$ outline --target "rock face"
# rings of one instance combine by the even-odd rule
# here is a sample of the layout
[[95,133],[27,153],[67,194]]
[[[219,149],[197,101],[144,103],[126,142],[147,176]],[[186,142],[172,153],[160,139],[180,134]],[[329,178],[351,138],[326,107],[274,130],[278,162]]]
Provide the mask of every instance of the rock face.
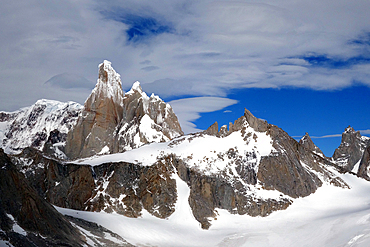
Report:
[[365,150],[363,153],[363,155],[360,162],[358,171],[357,175],[360,177],[364,178],[370,181],[370,144]]
[[23,175],[19,172],[5,153],[0,148],[0,224],[1,230],[0,239],[6,241],[15,246],[81,246],[85,243],[82,236],[79,231],[75,228],[59,213],[48,203],[41,197],[37,193],[32,187],[28,185],[27,181]]
[[[340,179],[332,177],[331,173],[325,169],[325,165],[330,165],[330,163],[315,152],[312,151],[316,149],[305,141],[298,143],[285,132],[276,126],[269,124],[265,121],[257,118],[250,113],[246,108],[244,115],[233,123],[235,124],[230,123],[229,132],[221,128],[215,136],[226,136],[241,130],[242,134],[247,137],[253,135],[253,138],[257,139],[254,133],[245,133],[247,126],[251,127],[254,131],[266,133],[271,139],[271,143],[273,148],[270,154],[262,157],[258,166],[258,170],[256,174],[257,178],[262,184],[265,189],[275,189],[282,192],[287,195],[294,198],[306,196],[316,191],[316,189],[322,185],[322,182],[314,173],[318,172],[332,180],[331,183],[346,187]],[[312,140],[311,139],[306,137],[305,140]],[[322,165],[315,165],[319,163]]]
[[20,171],[22,171],[32,186],[36,189],[40,196],[44,197],[51,203],[57,206],[79,210],[115,212],[130,217],[137,217],[141,215],[141,211],[145,209],[150,213],[159,218],[168,218],[174,211],[177,198],[176,181],[171,177],[175,172],[171,157],[161,159],[151,166],[143,166],[135,164],[123,162],[115,163],[108,163],[92,167],[88,165],[64,164],[52,159],[45,157],[39,151],[29,148],[24,150],[20,155],[13,156],[13,160]]
[[113,142],[112,142],[116,126],[121,122],[123,114],[123,94],[120,77],[111,66],[111,62],[105,61],[99,65],[99,76],[96,86],[86,101],[83,109],[74,128],[68,134],[65,152],[69,158],[86,157],[99,153],[106,146],[108,150],[112,150],[113,146]]
[[118,132],[116,138],[115,152],[121,152],[136,148],[145,144],[153,142],[162,142],[171,140],[176,137],[183,135],[179,122],[170,105],[165,103],[157,96],[153,94],[149,97],[143,92],[139,82],[135,82],[130,91],[125,94],[123,102],[124,108],[124,115],[123,119],[118,127]]
[[342,135],[342,140],[340,145],[335,151],[333,155],[333,160],[337,165],[342,167],[348,171],[352,171],[356,173],[359,171],[353,170],[356,164],[360,161],[367,146],[370,145],[370,138],[362,136],[359,131],[355,131],[351,126],[347,127]]
[[67,139],[66,149],[66,155],[71,159],[86,157],[101,153],[112,153],[121,152],[132,149],[151,142],[157,142],[168,141],[177,136],[184,135],[176,117],[171,107],[154,94],[150,98],[142,91],[139,81],[135,83],[130,91],[124,95],[121,86],[120,75],[114,71],[110,62],[104,61],[99,67],[99,78],[95,88],[85,103],[84,108],[73,130],[69,132]]
[[[39,100],[32,106],[13,113],[0,113],[0,123],[5,126],[3,129],[3,135],[0,134],[1,145],[7,153],[19,152],[26,147],[33,147],[39,150],[45,150],[45,152],[56,154],[57,157],[64,158],[63,151],[67,134],[74,125],[80,112],[82,106],[74,102],[62,103],[57,101],[47,100]],[[59,136],[57,141],[54,137],[54,142],[49,142],[49,146],[45,149],[44,148],[46,142],[52,137],[54,132],[57,132]]]

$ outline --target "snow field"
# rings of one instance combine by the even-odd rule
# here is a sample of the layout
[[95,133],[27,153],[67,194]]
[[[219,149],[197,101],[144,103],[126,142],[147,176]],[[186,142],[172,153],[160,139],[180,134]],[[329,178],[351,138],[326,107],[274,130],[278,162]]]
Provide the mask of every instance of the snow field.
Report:
[[178,199],[175,213],[167,219],[157,218],[144,211],[142,218],[129,218],[116,214],[77,211],[69,209],[57,208],[61,213],[95,222],[113,231],[131,243],[140,246],[217,246],[221,247],[232,246],[325,246],[370,246],[370,197],[370,183],[364,180],[348,174],[337,174],[350,185],[351,189],[345,189],[325,184],[309,197],[294,199],[293,204],[283,211],[277,211],[266,217],[252,217],[245,215],[234,215],[222,209],[216,209],[218,216],[212,221],[212,225],[209,230],[202,230],[199,224],[194,218],[187,200],[190,190],[185,183],[175,174],[178,192]]
[[256,132],[248,126],[247,131],[253,134],[245,142],[240,131],[235,132],[226,137],[222,138],[206,135],[198,137],[193,139],[192,136],[181,137],[177,138],[170,142],[162,143],[152,143],[133,150],[127,151],[123,153],[92,157],[75,161],[75,163],[84,164],[88,164],[93,166],[102,164],[108,162],[116,162],[123,161],[149,166],[155,163],[159,157],[171,154],[175,154],[186,161],[189,167],[196,167],[207,174],[212,174],[224,170],[231,161],[225,157],[220,157],[220,155],[224,156],[227,151],[232,149],[242,156],[249,152],[255,152],[257,156],[257,163],[259,163],[259,157],[269,155],[273,150],[271,137],[262,132]]

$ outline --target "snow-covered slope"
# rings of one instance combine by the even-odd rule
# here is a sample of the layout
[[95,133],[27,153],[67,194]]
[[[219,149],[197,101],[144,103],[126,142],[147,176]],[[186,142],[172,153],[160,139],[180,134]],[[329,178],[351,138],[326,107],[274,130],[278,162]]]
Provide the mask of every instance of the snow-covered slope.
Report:
[[[149,144],[133,150],[115,154],[92,157],[75,161],[75,163],[93,166],[95,170],[101,170],[109,164],[124,166],[124,164],[134,164],[136,168],[129,168],[139,174],[143,167],[151,168],[161,164],[174,176],[178,176],[187,183],[191,190],[189,201],[195,219],[200,222],[203,228],[208,228],[212,219],[216,218],[218,208],[227,210],[232,213],[245,214],[256,216],[267,216],[273,211],[286,209],[296,198],[308,196],[324,184],[348,188],[347,184],[334,173],[329,170],[330,163],[321,156],[314,153],[295,141],[279,128],[254,117],[247,109],[243,116],[230,125],[229,130],[223,128],[213,135],[209,135],[207,131],[177,138],[169,142]],[[108,205],[118,203],[109,188],[117,179],[107,176],[103,182],[107,184],[98,191],[106,199],[104,210],[113,208]],[[89,202],[98,201],[96,197]],[[126,198],[129,194],[124,194],[122,198]],[[162,173],[162,167],[158,173]],[[113,172],[110,176],[116,176]],[[120,193],[128,193],[124,191]]]
[[56,101],[42,99],[44,100],[39,100],[33,105],[13,113],[8,114],[12,116],[6,121],[1,122],[2,131],[0,130],[3,133],[1,141],[2,146],[5,151],[9,153],[18,152],[27,147],[33,147],[43,151],[45,142],[47,141],[50,136],[50,132],[56,130],[63,135],[66,135],[76,122],[78,114],[80,113],[82,106],[74,102],[70,102],[64,103]]
[[61,208],[56,208],[59,212],[76,217],[95,222],[117,233],[129,242],[138,246],[160,246],[165,247],[173,246],[186,247],[197,246],[209,247],[213,246],[226,247],[272,246],[281,247],[306,246],[325,246],[329,247],[344,246],[361,246],[365,247],[370,245],[370,210],[369,206],[370,183],[350,174],[336,174],[352,188],[346,189],[325,184],[315,193],[307,197],[295,199],[292,205],[285,210],[275,212],[267,217],[253,217],[246,215],[240,215],[232,214],[225,210],[217,209],[217,219],[212,220],[212,226],[206,231],[202,230],[189,212],[191,210],[186,199],[190,191],[184,182],[180,180],[178,186],[180,199],[176,205],[180,214],[175,214],[167,219],[159,219],[145,212],[140,218],[129,218],[121,215],[102,212],[87,212]]

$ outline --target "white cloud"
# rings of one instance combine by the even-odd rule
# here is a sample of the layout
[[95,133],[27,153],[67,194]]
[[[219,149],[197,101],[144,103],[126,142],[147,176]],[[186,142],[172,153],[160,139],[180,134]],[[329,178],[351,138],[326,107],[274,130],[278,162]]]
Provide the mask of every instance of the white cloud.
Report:
[[199,118],[200,118],[200,113],[212,112],[216,111],[221,110],[226,107],[237,103],[237,101],[232,99],[216,97],[196,97],[194,98],[188,98],[176,100],[169,102],[178,118],[182,128],[185,133],[194,133],[200,131],[193,122]]
[[[317,1],[296,0],[244,1],[235,2],[225,1],[147,1],[96,1],[92,0],[72,1],[21,1],[5,1],[0,10],[0,56],[3,60],[0,64],[0,98],[8,101],[0,103],[1,110],[14,110],[39,97],[47,98],[52,96],[42,89],[44,82],[56,75],[67,73],[84,77],[95,83],[97,76],[97,65],[107,58],[121,75],[124,88],[130,88],[134,81],[139,80],[143,86],[160,95],[227,96],[228,89],[252,87],[264,88],[289,86],[310,88],[318,90],[330,90],[351,86],[354,80],[370,86],[369,62],[334,69],[329,66],[314,66],[301,57],[308,54],[324,55],[331,59],[339,59],[344,60],[361,55],[369,55],[369,47],[358,42],[350,42],[369,32],[370,14],[370,1],[351,1],[339,0]],[[145,17],[149,17],[169,25],[174,30],[150,37],[145,43],[131,44],[127,42],[125,32],[129,26],[117,20],[115,14],[129,13]],[[59,86],[60,93],[54,93],[62,100],[71,100],[71,94],[63,92],[63,86]],[[85,96],[74,96],[78,102],[83,103]]]
[[342,137],[342,134],[330,134],[332,135],[317,136],[309,136],[313,139],[318,139],[327,138],[331,138]]
[[365,129],[367,130],[360,130],[360,133],[363,135],[370,135],[370,129]]

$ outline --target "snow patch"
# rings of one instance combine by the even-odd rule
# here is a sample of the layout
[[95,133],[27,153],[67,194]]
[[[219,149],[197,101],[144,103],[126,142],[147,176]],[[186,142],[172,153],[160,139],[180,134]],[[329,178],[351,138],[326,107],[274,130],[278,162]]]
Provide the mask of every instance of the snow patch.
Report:
[[13,222],[13,228],[12,226],[13,231],[20,234],[24,236],[27,236],[27,232],[21,227],[18,225],[14,218],[11,214],[6,214]]

